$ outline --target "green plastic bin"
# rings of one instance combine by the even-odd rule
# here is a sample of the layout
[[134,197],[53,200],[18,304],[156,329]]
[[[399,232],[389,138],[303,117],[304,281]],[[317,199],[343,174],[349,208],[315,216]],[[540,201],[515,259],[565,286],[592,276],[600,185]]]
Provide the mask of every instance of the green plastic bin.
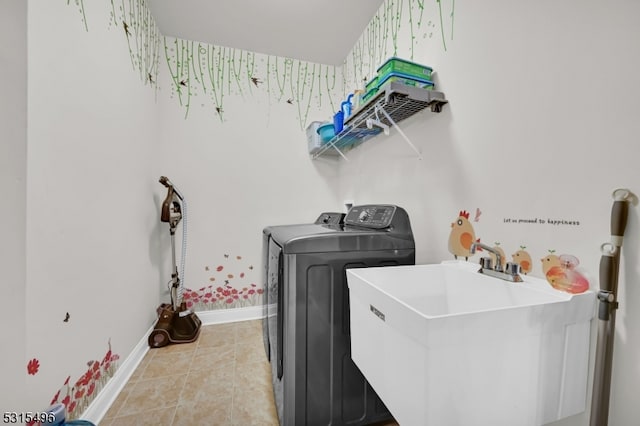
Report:
[[378,75],[376,75],[370,80],[366,83],[365,89],[365,93],[369,92],[372,88],[377,88],[379,79]]
[[391,72],[383,79],[379,82],[378,89],[387,83],[396,81],[410,86],[422,88],[429,90],[434,89],[434,83],[428,79],[420,78],[397,72]]
[[396,57],[391,57],[378,68],[378,81],[383,81],[390,73],[400,73],[408,76],[422,79],[431,80],[431,76],[433,69],[430,67],[412,62],[407,60]]

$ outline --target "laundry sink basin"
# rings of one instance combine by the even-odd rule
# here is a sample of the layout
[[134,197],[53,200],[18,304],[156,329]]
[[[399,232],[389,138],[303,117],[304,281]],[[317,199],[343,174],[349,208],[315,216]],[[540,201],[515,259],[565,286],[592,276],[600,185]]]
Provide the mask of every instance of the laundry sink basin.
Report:
[[595,314],[595,293],[570,294],[555,290],[544,280],[524,275],[522,283],[514,283],[477,273],[479,265],[470,262],[452,261],[439,264],[353,269],[347,270],[350,299],[351,357],[401,426],[458,425],[541,425],[584,411],[586,403],[591,320]]

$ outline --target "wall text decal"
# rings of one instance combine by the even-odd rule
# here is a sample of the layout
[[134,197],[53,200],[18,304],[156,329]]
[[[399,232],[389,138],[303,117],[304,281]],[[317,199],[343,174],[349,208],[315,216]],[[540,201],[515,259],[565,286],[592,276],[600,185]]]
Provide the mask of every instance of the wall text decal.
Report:
[[530,218],[507,218],[503,218],[503,223],[516,224],[536,224],[545,225],[568,226],[580,226],[580,221],[575,219],[568,220],[564,219],[551,218],[543,219],[538,217]]

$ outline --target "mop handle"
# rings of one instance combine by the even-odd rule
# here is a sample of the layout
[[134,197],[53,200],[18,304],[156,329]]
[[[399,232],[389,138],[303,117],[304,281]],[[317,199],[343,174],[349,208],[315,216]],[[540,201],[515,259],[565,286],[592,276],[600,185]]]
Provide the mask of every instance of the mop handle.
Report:
[[610,223],[611,233],[611,243],[606,243],[601,246],[602,255],[600,265],[600,291],[597,296],[600,301],[598,316],[600,320],[609,321],[611,312],[617,308],[617,294],[620,254],[628,217],[628,210],[629,202],[632,201],[633,195],[627,189],[616,189],[613,194],[614,202],[612,206]]
[[636,196],[626,189],[618,189],[613,192],[614,201],[611,213],[611,242],[601,245],[602,256],[600,264],[600,290],[597,297],[600,302],[598,313],[599,320],[595,363],[590,422],[590,426],[607,426],[608,424],[613,355],[613,348],[615,329],[615,311],[618,306],[617,297],[618,279],[621,249],[628,216],[628,206],[630,202],[637,206],[638,200]]
[[616,304],[614,303],[616,296],[614,292],[615,290],[615,282],[617,278],[617,269],[616,259],[614,253],[618,251],[608,243],[602,244],[602,254],[599,271],[600,287],[601,290],[596,297],[600,300],[598,315],[599,319],[605,321],[609,321],[611,310],[616,308]]
[[618,248],[622,246],[622,242],[627,223],[628,215],[628,208],[630,203],[634,205],[638,205],[638,199],[630,190],[623,188],[615,190],[612,195],[614,200],[611,212],[611,243]]
[[618,247],[622,247],[622,241],[625,231],[627,222],[628,214],[628,201],[615,201],[613,204],[611,214],[611,232],[612,244]]

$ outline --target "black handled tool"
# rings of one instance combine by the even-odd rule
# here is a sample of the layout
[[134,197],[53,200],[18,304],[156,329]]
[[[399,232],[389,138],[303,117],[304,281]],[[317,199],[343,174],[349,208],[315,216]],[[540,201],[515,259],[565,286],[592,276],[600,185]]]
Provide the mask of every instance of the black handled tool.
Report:
[[604,243],[601,248],[602,255],[600,265],[600,290],[597,297],[599,301],[598,316],[599,322],[591,409],[590,426],[608,426],[613,350],[615,331],[615,316],[618,305],[617,296],[620,256],[624,234],[627,222],[629,202],[636,205],[638,201],[636,196],[626,189],[618,189],[613,192],[614,201],[611,213],[611,243]]

